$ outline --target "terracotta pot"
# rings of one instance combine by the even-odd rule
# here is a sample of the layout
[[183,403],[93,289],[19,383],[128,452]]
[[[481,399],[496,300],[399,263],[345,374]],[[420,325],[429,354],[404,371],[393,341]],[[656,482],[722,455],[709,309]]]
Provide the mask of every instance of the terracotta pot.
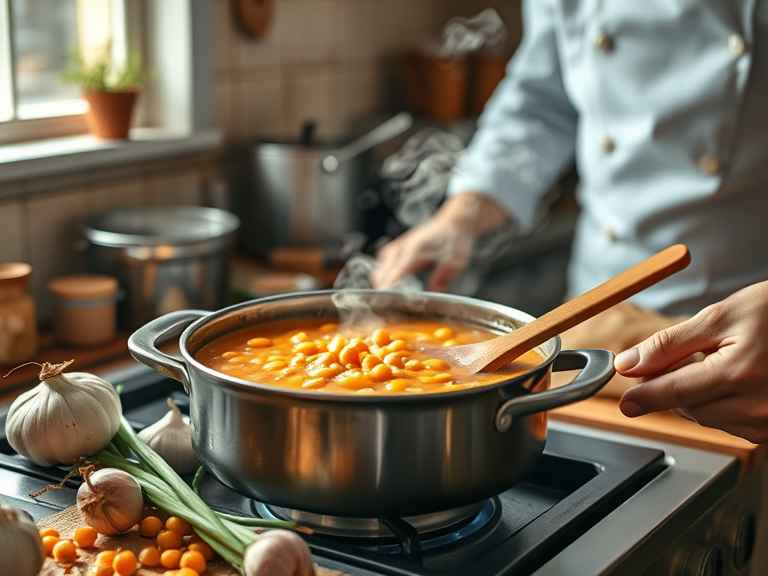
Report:
[[88,102],[89,108],[86,117],[90,132],[98,138],[111,139],[128,139],[133,112],[139,94],[138,90],[125,90],[123,91],[85,91],[84,96]]

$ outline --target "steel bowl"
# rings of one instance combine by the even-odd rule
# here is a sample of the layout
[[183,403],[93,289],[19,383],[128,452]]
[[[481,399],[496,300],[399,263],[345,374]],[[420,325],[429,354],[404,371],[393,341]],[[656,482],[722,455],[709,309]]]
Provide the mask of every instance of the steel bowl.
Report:
[[230,252],[240,222],[234,215],[219,209],[196,206],[159,207],[121,208],[94,216],[85,226],[84,233],[87,240],[89,261],[93,269],[117,277],[126,296],[122,313],[124,323],[136,328],[151,319],[170,311],[193,307],[218,307],[227,302]]
[[[462,322],[499,333],[512,330],[534,319],[529,314],[498,304],[447,294],[357,290],[344,292],[345,305],[337,307],[339,292],[330,291],[289,294],[247,302],[212,313],[192,310],[172,313],[148,323],[130,337],[128,347],[134,358],[181,382],[189,393],[194,445],[201,460],[221,482],[248,496],[274,505],[330,515],[363,517],[408,516],[460,507],[502,492],[523,478],[538,461],[546,441],[546,410],[586,398],[601,388],[613,375],[612,353],[601,350],[561,350],[558,336],[541,345],[542,364],[498,384],[453,392],[410,395],[341,395],[248,382],[216,371],[195,360],[195,354],[207,343],[234,330],[285,319],[336,321],[346,314],[392,318],[420,318]],[[551,370],[581,370],[572,382],[565,386],[549,390]],[[180,358],[161,351],[158,344],[178,337]]]

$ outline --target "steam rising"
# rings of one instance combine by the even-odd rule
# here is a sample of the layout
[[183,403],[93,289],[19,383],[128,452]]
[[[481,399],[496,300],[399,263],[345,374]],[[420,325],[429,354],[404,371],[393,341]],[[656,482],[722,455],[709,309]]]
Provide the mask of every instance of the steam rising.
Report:
[[382,167],[382,176],[388,180],[396,194],[395,211],[398,220],[406,226],[415,226],[425,221],[434,213],[445,193],[455,165],[464,147],[462,138],[449,132],[431,129],[426,129],[419,132],[410,138],[398,152],[386,159]]
[[[359,294],[349,291],[355,289],[369,289],[373,287],[371,275],[376,263],[374,258],[362,254],[358,254],[351,257],[337,276],[333,288],[339,291],[333,294],[332,301],[338,312],[341,323],[343,329],[369,331],[385,323],[374,311],[370,301],[370,297],[366,298]],[[416,294],[424,288],[422,282],[413,276],[403,278],[393,289],[414,295],[413,300],[418,301]]]
[[440,55],[453,56],[476,51],[482,48],[493,48],[503,45],[507,37],[507,30],[499,14],[494,9],[487,9],[470,18],[453,18],[444,26],[442,42],[439,51]]

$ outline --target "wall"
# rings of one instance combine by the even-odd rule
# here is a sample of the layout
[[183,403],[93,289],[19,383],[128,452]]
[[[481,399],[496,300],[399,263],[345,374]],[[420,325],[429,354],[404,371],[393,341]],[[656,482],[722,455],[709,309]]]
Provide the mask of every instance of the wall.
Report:
[[[514,30],[518,25],[519,2],[512,0],[277,0],[274,26],[265,39],[256,42],[243,36],[234,24],[228,0],[215,0],[214,37],[216,122],[229,142],[272,136],[296,136],[305,117],[318,120],[319,136],[333,138],[352,128],[356,120],[391,106],[396,85],[397,55],[436,33],[451,15],[470,15],[489,5],[496,5]],[[160,162],[148,165],[112,168],[93,174],[41,179],[9,184],[18,189],[18,199],[0,202],[0,261],[23,260],[33,264],[32,289],[44,320],[50,311],[45,286],[53,276],[86,270],[82,255],[76,249],[81,226],[89,214],[114,207],[156,204],[209,204],[216,175],[215,157]]]
[[320,137],[334,138],[353,129],[356,121],[373,112],[390,108],[397,99],[397,56],[424,41],[437,36],[443,24],[452,16],[473,14],[488,6],[496,6],[509,24],[515,38],[519,33],[519,0],[277,0],[273,26],[266,38],[258,40],[247,38],[237,27],[228,2],[217,1],[215,15],[217,120],[229,140],[240,140],[266,136],[296,137],[304,119],[317,118]]

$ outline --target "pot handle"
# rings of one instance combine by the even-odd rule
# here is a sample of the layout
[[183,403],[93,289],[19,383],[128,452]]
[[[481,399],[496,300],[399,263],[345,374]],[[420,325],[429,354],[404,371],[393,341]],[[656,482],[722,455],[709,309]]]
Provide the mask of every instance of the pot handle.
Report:
[[186,365],[175,357],[160,350],[157,346],[158,341],[164,342],[177,337],[194,321],[211,313],[199,310],[182,310],[169,313],[152,320],[134,332],[128,339],[128,348],[131,355],[140,362],[175,380],[181,382],[186,392],[190,394],[190,383]]
[[614,353],[605,350],[583,349],[581,350],[562,350],[553,363],[553,371],[560,371],[581,369],[573,381],[561,387],[515,397],[503,403],[496,415],[496,429],[501,432],[507,432],[516,418],[537,412],[545,411],[588,398],[600,390],[613,376],[615,372],[613,365]]

